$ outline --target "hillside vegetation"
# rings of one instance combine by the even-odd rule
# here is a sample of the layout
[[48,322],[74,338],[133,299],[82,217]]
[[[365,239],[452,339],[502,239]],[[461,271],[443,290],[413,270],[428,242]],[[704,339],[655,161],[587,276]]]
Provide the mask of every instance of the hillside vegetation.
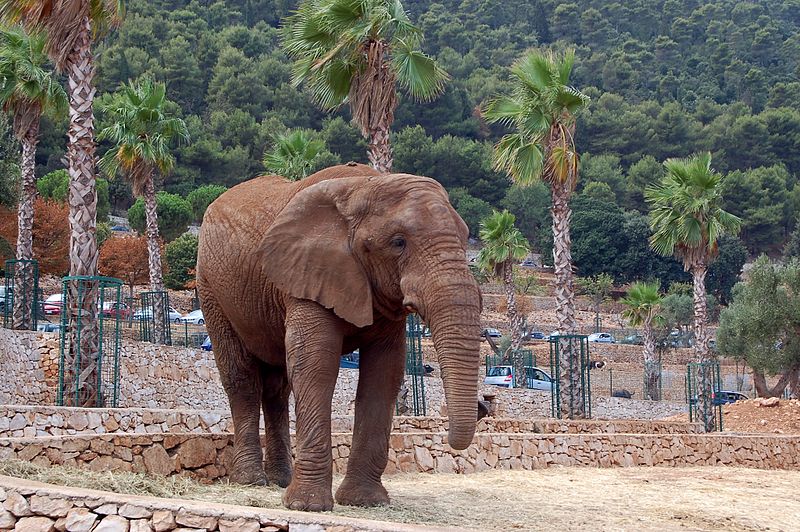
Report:
[[[781,252],[800,215],[800,111],[800,84],[797,80],[800,51],[800,1],[626,1],[482,0],[442,1],[406,0],[403,4],[425,35],[424,49],[435,56],[453,77],[443,97],[424,105],[401,99],[393,130],[394,170],[433,176],[451,191],[453,201],[476,235],[478,221],[494,207],[507,207],[517,215],[518,225],[535,249],[548,257],[550,244],[549,194],[545,186],[521,190],[490,168],[491,147],[503,131],[482,122],[478,108],[488,96],[509,91],[508,66],[528,47],[577,48],[574,82],[593,98],[588,111],[579,117],[577,140],[582,162],[573,223],[575,263],[581,276],[609,270],[619,281],[656,276],[665,282],[686,277],[675,261],[655,257],[644,243],[648,234],[642,190],[661,176],[663,159],[709,149],[718,170],[733,173],[726,183],[726,209],[744,218],[742,238],[723,241],[723,251],[737,260],[745,253]],[[130,0],[124,25],[97,47],[99,93],[115,91],[123,82],[146,73],[165,82],[190,130],[192,143],[177,150],[177,166],[161,188],[184,196],[202,184],[234,185],[263,171],[261,160],[275,133],[291,128],[306,128],[328,145],[319,165],[366,159],[365,144],[344,110],[332,117],[316,109],[306,95],[291,85],[289,61],[280,49],[280,22],[297,4],[288,0]],[[39,176],[63,167],[65,124],[46,124],[37,162]],[[132,204],[130,191],[121,179],[110,184],[111,205],[119,212]]]

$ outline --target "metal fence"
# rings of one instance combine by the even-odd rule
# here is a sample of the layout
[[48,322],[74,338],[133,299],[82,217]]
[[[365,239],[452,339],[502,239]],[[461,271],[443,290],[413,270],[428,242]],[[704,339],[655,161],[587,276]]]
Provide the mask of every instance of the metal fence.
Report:
[[119,392],[120,306],[122,281],[114,278],[91,276],[75,276],[63,278],[60,338],[59,374],[57,402],[59,406],[96,407],[117,407]]
[[550,367],[553,384],[551,392],[551,416],[558,418],[566,417],[570,419],[578,417],[591,418],[591,410],[592,406],[589,351],[587,335],[558,335],[550,338]]
[[415,314],[410,314],[407,319],[406,326],[406,374],[411,377],[411,401],[409,405],[408,396],[409,391],[405,383],[401,389],[396,406],[396,413],[401,414],[406,413],[417,416],[423,416],[427,415],[424,377],[427,372],[423,360],[423,354],[421,342],[424,327],[419,317]]
[[703,422],[706,432],[723,431],[722,401],[715,401],[715,393],[721,389],[720,366],[718,362],[710,361],[709,362],[691,363],[687,364],[686,381],[686,398],[689,408],[689,416],[690,422]]

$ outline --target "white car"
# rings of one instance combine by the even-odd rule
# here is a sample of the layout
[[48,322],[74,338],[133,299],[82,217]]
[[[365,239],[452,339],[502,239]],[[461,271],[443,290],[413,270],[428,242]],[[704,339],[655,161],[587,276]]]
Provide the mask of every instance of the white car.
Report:
[[[152,319],[152,308],[146,308],[136,311],[133,315],[133,321],[148,320]],[[181,323],[182,319],[181,314],[177,310],[170,306],[169,311],[169,321],[175,323]]]
[[63,306],[63,302],[62,293],[57,293],[47,297],[43,305],[43,310],[45,314],[56,314],[60,313]]
[[187,314],[180,318],[181,322],[186,323],[204,325],[205,323],[202,310],[198,309]]
[[607,343],[616,343],[614,336],[609,333],[599,332],[601,333],[593,333],[588,336],[588,342]]
[[[512,366],[493,366],[488,369],[487,374],[484,380],[484,384],[490,384],[510,388],[514,388],[514,371]],[[539,368],[527,366],[525,368],[528,388],[537,390],[552,391],[553,379],[545,372]]]

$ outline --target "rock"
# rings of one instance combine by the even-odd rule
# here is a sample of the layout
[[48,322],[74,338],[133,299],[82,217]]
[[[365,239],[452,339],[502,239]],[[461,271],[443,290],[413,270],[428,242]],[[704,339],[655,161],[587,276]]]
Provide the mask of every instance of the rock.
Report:
[[55,530],[59,532],[65,532],[66,530],[66,519],[67,518],[64,517],[57,519],[54,525]]
[[83,412],[73,412],[67,419],[67,426],[74,429],[78,431],[82,431],[86,429],[88,425],[88,420],[86,414]]
[[291,527],[291,532],[325,532],[325,528],[321,525],[317,524],[292,524]]
[[126,518],[133,519],[146,519],[152,517],[152,512],[145,508],[129,504],[125,504],[119,508],[118,515]]
[[0,489],[0,502],[2,502],[6,500],[7,494],[5,490],[1,486]]
[[16,522],[16,518],[8,511],[4,509],[0,509],[0,529],[12,529]]
[[55,530],[54,525],[54,520],[46,517],[24,517],[17,522],[14,530],[21,532],[51,532]]
[[113,503],[106,503],[94,509],[94,513],[101,515],[114,515],[118,513],[118,505]]
[[98,517],[85,508],[74,508],[68,512],[66,519],[66,530],[69,532],[88,532],[92,529]]
[[216,450],[212,440],[205,438],[194,438],[187,441],[180,446],[178,450],[177,457],[180,465],[185,468],[196,468],[211,464],[216,461]]
[[424,447],[415,447],[414,451],[414,455],[418,466],[420,471],[429,471],[433,469],[434,465],[433,457],[428,449]]
[[172,473],[175,468],[172,460],[165,449],[160,444],[156,444],[145,450],[142,454],[146,470],[149,474],[161,476],[166,476]]
[[230,520],[222,518],[219,521],[219,528],[220,532],[260,532],[260,523],[256,520],[249,520],[240,517],[234,520]]
[[27,421],[23,414],[17,413],[11,420],[8,429],[12,431],[20,430],[27,426]]
[[178,513],[175,520],[178,524],[193,528],[199,528],[209,530],[213,530],[217,527],[218,521],[217,517],[202,516],[190,513],[182,508]]
[[136,520],[131,520],[130,525],[129,532],[151,532],[154,530],[150,524],[149,520],[145,519],[140,519]]
[[11,492],[7,497],[3,504],[3,507],[17,517],[24,517],[32,515],[28,502],[23,496],[16,492]]
[[776,397],[771,397],[769,398],[762,398],[757,402],[758,406],[765,407],[774,407],[779,406],[780,399]]
[[36,495],[33,495],[30,500],[30,509],[33,513],[43,515],[50,517],[65,517],[72,506],[71,502],[63,499],[53,499]]
[[93,532],[129,532],[129,525],[128,520],[117,515],[108,515],[93,529]]
[[152,520],[151,520],[153,527],[156,532],[165,532],[171,530],[176,527],[176,523],[175,518],[171,511],[167,510],[157,510],[153,512]]

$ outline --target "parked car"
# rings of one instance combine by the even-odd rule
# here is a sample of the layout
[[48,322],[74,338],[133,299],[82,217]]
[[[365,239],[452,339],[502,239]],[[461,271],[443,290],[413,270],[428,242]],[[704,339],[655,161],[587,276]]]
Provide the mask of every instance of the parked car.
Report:
[[[514,370],[512,366],[493,366],[488,369],[487,374],[484,380],[484,384],[490,384],[510,388],[514,388]],[[536,367],[526,366],[525,369],[528,388],[532,389],[550,391],[552,390],[553,380],[548,373]]]
[[[139,310],[134,313],[132,319],[135,321],[148,320],[152,320],[152,308],[145,308]],[[181,323],[182,319],[181,314],[177,310],[170,306],[169,311],[169,321],[175,323]]]
[[127,227],[123,225],[115,225],[111,227],[112,232],[113,231],[120,232],[130,232],[131,230]]
[[734,403],[741,400],[746,400],[750,398],[746,395],[737,391],[723,390],[712,392],[712,402],[715,406]]
[[[0,311],[3,311],[5,307],[6,299],[6,289],[5,285],[0,285]],[[11,289],[9,289],[10,293]]]
[[493,328],[488,328],[483,330],[481,334],[482,337],[490,337],[497,338],[502,337],[502,333],[497,329]]
[[42,322],[37,322],[37,331],[44,332],[60,332],[60,323]]
[[526,267],[535,267],[536,265],[535,261],[534,261],[531,259],[525,259],[521,264],[521,266]]
[[598,343],[616,343],[614,336],[609,333],[601,332],[597,333],[593,333],[588,336],[588,341]]
[[131,315],[132,311],[127,304],[123,303],[109,302],[104,302],[103,304],[102,315],[105,317],[118,317],[122,319],[128,319]]
[[43,305],[43,312],[46,314],[56,314],[60,313],[63,306],[63,299],[61,293],[56,293],[58,294],[53,294],[47,297]]
[[203,313],[201,309],[197,309],[179,318],[181,323],[186,323],[202,325],[205,324]]
[[344,368],[351,369],[359,368],[359,360],[360,354],[357,348],[356,350],[350,353],[341,356],[340,363],[340,368]]
[[543,340],[549,341],[558,337],[559,335],[558,331],[553,331],[548,335],[544,336]]
[[210,337],[207,334],[204,340],[201,344],[200,346],[202,350],[208,351],[212,351],[212,347]]
[[644,340],[643,336],[637,333],[638,334],[633,334],[626,337],[620,342],[624,344],[639,345],[644,345]]
[[528,336],[532,339],[543,340],[545,339],[545,336],[543,332],[539,331],[531,331]]

